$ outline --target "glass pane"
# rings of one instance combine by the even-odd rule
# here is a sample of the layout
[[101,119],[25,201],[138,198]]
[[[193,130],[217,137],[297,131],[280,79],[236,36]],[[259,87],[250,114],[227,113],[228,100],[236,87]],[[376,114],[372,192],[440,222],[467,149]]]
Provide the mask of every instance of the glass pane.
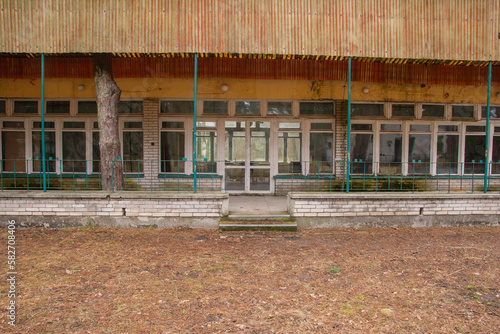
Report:
[[406,104],[395,104],[393,105],[392,106],[392,116],[395,117],[414,117],[415,115],[415,107],[414,105]]
[[466,126],[466,132],[485,132],[486,128],[485,126]]
[[3,123],[3,127],[6,128],[11,128],[24,129],[24,122],[22,121],[18,122],[12,121],[4,121]]
[[183,129],[184,127],[184,122],[162,122],[162,128],[179,129]]
[[226,121],[226,132],[225,155],[226,165],[233,166],[245,166],[245,122],[240,122]]
[[290,102],[268,102],[268,107],[267,114],[270,115],[291,115],[292,113],[292,103]]
[[496,127],[495,125],[494,129],[494,133],[500,133],[500,127]]
[[14,104],[14,113],[20,113],[37,114],[38,112],[38,101],[15,101]]
[[438,127],[438,131],[441,132],[458,132],[458,126],[456,125],[439,125]]
[[401,131],[401,124],[381,124],[381,131]]
[[6,101],[4,100],[0,100],[0,114],[5,114],[6,112]]
[[47,101],[46,104],[46,108],[45,112],[48,114],[69,114],[70,112],[70,102],[68,101]]
[[85,122],[64,122],[63,125],[64,128],[67,129],[84,129],[85,127]]
[[270,165],[269,149],[270,147],[270,137],[269,122],[255,122],[255,128],[250,128],[250,161],[251,165]]
[[484,174],[485,150],[485,136],[477,135],[469,135],[471,136],[466,136],[465,140],[464,173],[469,174]]
[[237,101],[236,104],[236,109],[235,114],[238,115],[260,115],[260,102],[258,101]]
[[98,122],[93,122],[93,127],[94,129],[98,129],[99,127],[99,126]]
[[216,128],[216,124],[218,123],[214,122],[197,122],[196,125],[197,123],[197,128],[211,128],[215,129]]
[[372,124],[352,124],[351,126],[351,130],[354,131],[372,131]]
[[168,173],[183,173],[185,169],[185,164],[182,160],[185,156],[185,136],[183,132],[161,132],[161,171]]
[[458,172],[458,163],[459,141],[459,135],[439,135],[437,143],[437,174],[446,174],[450,173],[455,174]]
[[311,130],[332,130],[332,123],[311,123]]
[[79,101],[78,104],[78,114],[97,114],[97,102],[95,101]]
[[379,159],[380,163],[379,170],[380,174],[397,174],[401,173],[402,149],[402,134],[380,134],[380,148]]
[[351,152],[352,173],[359,174],[372,174],[373,150],[373,134],[351,134]]
[[495,136],[493,137],[492,148],[492,159],[493,165],[492,163],[491,173],[496,174],[500,174],[500,136]]
[[445,114],[445,106],[443,105],[423,105],[422,108],[422,117],[427,118],[425,117],[429,117],[444,118]]
[[[44,125],[45,129],[54,129],[55,127],[55,122],[44,122]],[[33,124],[33,128],[36,129],[41,129],[42,122],[34,121]]]
[[351,115],[354,116],[384,116],[384,106],[381,104],[352,104],[351,107]]
[[333,115],[334,113],[334,106],[332,102],[300,102],[299,108],[300,110],[300,114],[303,115]]
[[122,114],[142,114],[143,112],[143,102],[141,101],[120,101],[118,105],[118,112]]
[[204,132],[199,132],[197,136],[197,155],[199,162],[198,161],[197,171],[203,173],[213,173],[217,172],[217,136],[216,132],[212,131],[206,131]]
[[310,173],[332,173],[333,161],[333,133],[310,133],[310,165],[309,169]]
[[410,127],[410,131],[415,132],[429,132],[430,130],[430,125],[422,124],[411,124]]
[[409,155],[408,174],[418,173],[419,174],[426,173],[426,174],[430,172],[430,161],[431,139],[431,134],[411,134],[409,137]]
[[455,105],[453,106],[452,107],[452,117],[455,118],[473,118],[474,116],[474,107],[472,106],[467,106]]
[[281,132],[278,136],[278,173],[302,173],[301,167],[302,155],[301,157],[302,149],[302,133],[295,133]]
[[231,191],[237,190],[242,191],[246,190],[245,189],[245,169],[243,168],[227,168],[226,171],[226,190]]
[[124,129],[142,129],[142,122],[124,122]]
[[62,135],[63,157],[63,172],[86,172],[86,136],[85,132],[63,132]]
[[[55,157],[56,159],[55,144],[55,132],[45,132],[45,146],[46,172],[56,172],[56,164]],[[41,138],[42,140],[41,132],[32,132],[32,147],[33,169],[34,172],[42,172],[42,162],[43,158],[42,143]],[[48,160],[52,157],[52,161]]]
[[26,172],[25,147],[25,132],[16,132],[2,131],[2,155],[3,171],[12,172]]
[[[490,106],[490,119],[500,118],[500,108],[495,106]],[[485,119],[487,118],[487,106],[482,106],[482,118]]]
[[193,114],[194,110],[194,105],[193,101],[162,101],[161,104],[161,113],[174,114]]
[[203,114],[222,114],[227,115],[228,113],[228,102],[226,101],[204,101],[203,104]]
[[100,157],[99,136],[99,132],[92,132],[92,158],[93,162],[92,163],[92,167],[93,173],[100,173]]
[[143,131],[136,131],[134,132],[123,132],[123,149],[124,171],[128,173],[131,172],[143,172]]
[[270,170],[268,169],[255,169],[251,168],[250,171],[250,190],[261,191],[269,191],[270,189]]
[[279,126],[280,129],[300,129],[301,127],[301,123],[297,123],[299,122],[295,123],[280,123]]

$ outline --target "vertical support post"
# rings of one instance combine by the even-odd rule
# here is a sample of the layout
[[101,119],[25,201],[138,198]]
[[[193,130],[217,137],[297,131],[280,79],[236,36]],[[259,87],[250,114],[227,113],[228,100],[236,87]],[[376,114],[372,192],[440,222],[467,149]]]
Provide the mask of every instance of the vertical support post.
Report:
[[350,142],[351,120],[351,58],[349,55],[348,62],[348,99],[347,122],[347,146],[346,151],[347,149],[346,162],[346,193],[349,193],[350,183]]
[[488,82],[487,105],[487,110],[486,127],[485,150],[485,159],[484,182],[484,193],[487,193],[488,184],[489,162],[489,138],[490,110],[490,100],[491,90],[492,68],[492,61],[489,62],[488,71]]
[[198,192],[197,191],[197,166],[196,162],[197,156],[197,74],[198,60],[198,56],[196,52],[195,56],[194,67],[194,103],[193,136],[193,175],[194,179],[193,181],[194,193]]
[[[45,130],[44,117],[45,109],[44,88],[45,70],[45,66],[44,62],[45,62],[44,54],[42,52],[41,57],[41,126],[42,158],[42,163],[43,185],[43,192],[46,192],[47,185],[46,178],[46,173],[45,140]],[[27,172],[28,174],[28,169]]]

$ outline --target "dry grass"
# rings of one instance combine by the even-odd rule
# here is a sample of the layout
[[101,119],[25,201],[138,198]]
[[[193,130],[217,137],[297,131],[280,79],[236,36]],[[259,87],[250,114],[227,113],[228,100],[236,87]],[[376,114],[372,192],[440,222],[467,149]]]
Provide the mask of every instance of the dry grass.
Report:
[[[500,327],[500,286],[500,229],[484,227],[455,228],[328,230],[308,230],[293,234],[256,234],[221,236],[220,231],[184,229],[147,230],[75,229],[52,230],[32,229],[17,231],[18,295],[18,324],[13,328],[7,325],[7,284],[2,282],[0,325],[2,332],[28,333],[308,333],[495,333]],[[2,243],[6,246],[7,232],[2,229]]]

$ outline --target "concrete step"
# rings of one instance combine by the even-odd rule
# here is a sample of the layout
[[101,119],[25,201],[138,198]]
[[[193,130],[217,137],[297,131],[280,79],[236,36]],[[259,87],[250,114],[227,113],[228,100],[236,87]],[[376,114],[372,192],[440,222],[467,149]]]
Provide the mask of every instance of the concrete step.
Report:
[[222,218],[219,224],[219,229],[223,231],[272,231],[295,232],[297,231],[297,225],[294,218],[290,217],[290,215],[229,215],[228,217]]

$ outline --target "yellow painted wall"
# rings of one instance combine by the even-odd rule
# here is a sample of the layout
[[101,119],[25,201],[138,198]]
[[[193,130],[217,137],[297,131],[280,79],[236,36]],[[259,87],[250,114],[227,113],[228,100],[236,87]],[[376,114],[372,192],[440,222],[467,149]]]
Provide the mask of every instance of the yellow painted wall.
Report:
[[[198,97],[207,99],[324,99],[347,100],[347,83],[337,81],[277,80],[225,79],[211,78],[198,80]],[[424,87],[416,85],[370,83],[352,82],[352,101],[397,101],[420,102],[463,103],[486,103],[487,87],[436,85],[428,85]],[[193,98],[193,79],[128,78],[116,80],[122,91],[122,98]],[[45,92],[46,98],[95,98],[95,92],[94,79],[58,79],[46,79]],[[0,79],[0,98],[40,98],[40,79]],[[497,96],[500,92],[500,87],[492,87],[491,103],[498,104],[500,100]],[[224,84],[228,85],[228,91],[223,93],[220,87]],[[78,85],[85,85],[83,90],[78,89]],[[368,88],[368,93],[363,93],[364,88]]]

